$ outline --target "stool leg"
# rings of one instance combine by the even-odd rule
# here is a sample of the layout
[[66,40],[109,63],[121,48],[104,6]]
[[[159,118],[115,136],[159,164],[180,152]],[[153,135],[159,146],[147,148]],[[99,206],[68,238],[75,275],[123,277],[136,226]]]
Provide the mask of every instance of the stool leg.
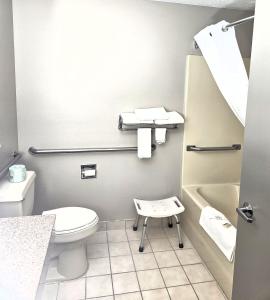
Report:
[[172,217],[168,217],[168,227],[171,228],[173,227]]
[[138,227],[139,219],[140,219],[140,215],[138,214],[136,218],[135,222],[133,226],[133,231],[137,231]]
[[139,252],[143,252],[144,250],[144,241],[147,225],[148,217],[146,217],[143,224],[143,230],[142,234],[139,248]]
[[179,217],[176,215],[174,215],[175,219],[176,219],[176,223],[178,235],[179,243],[179,248],[183,248],[184,246],[183,244],[181,232],[180,225]]

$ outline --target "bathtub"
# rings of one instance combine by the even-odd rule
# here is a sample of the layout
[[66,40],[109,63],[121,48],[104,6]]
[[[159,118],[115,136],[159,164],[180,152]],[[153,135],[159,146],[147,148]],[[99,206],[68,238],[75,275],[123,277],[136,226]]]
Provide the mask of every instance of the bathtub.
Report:
[[202,208],[209,205],[220,211],[229,219],[232,224],[236,227],[237,223],[237,216],[236,209],[239,203],[239,184],[205,184],[203,185],[196,185],[184,186],[182,189],[182,202],[185,207],[185,211],[182,217],[182,225],[185,231],[198,252],[213,275],[220,285],[227,297],[231,300],[231,296],[233,277],[233,272],[234,264],[228,261],[224,255],[208,235],[199,224],[199,220]]

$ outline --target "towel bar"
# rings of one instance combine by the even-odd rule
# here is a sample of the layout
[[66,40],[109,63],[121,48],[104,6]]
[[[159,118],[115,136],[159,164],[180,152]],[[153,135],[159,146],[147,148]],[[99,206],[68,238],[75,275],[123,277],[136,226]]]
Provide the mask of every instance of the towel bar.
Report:
[[[120,152],[137,151],[138,147],[116,147],[96,148],[77,148],[57,149],[37,149],[34,147],[29,147],[29,152],[33,155],[53,154],[65,154],[84,153],[89,153],[108,152]],[[152,151],[156,151],[156,145],[152,143]]]
[[201,152],[212,151],[232,151],[241,150],[241,144],[233,144],[232,146],[228,146],[214,147],[202,147],[194,145],[187,145],[186,150],[189,151]]

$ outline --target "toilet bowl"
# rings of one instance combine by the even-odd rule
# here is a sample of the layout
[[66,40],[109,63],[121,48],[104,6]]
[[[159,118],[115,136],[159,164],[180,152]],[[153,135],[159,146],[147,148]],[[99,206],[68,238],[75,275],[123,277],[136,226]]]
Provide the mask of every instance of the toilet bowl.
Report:
[[[99,219],[96,213],[90,209],[79,207],[64,207],[45,211],[41,215],[54,215],[56,216],[54,228],[52,234],[52,238],[51,242],[61,250],[57,252],[58,264],[57,268],[59,273],[65,277],[65,279],[74,279],[83,275],[88,270],[88,265],[86,243],[86,238],[95,233],[97,229]],[[32,213],[34,201],[34,185],[36,175],[34,171],[27,171],[26,181],[18,183],[11,183],[7,178],[0,180],[0,217],[11,217],[31,215]]]
[[87,271],[88,267],[87,252],[85,239],[97,231],[99,218],[96,213],[92,210],[80,207],[64,207],[61,208],[45,211],[41,215],[55,215],[56,217],[54,228],[52,234],[52,242],[56,244],[60,244],[62,250],[58,256],[58,263],[57,268],[59,273],[67,279],[74,279],[80,277]]

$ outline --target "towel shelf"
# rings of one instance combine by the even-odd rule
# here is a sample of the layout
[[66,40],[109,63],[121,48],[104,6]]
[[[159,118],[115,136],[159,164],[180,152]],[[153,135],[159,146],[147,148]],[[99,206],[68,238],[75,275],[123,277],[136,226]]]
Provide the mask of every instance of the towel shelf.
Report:
[[173,129],[177,129],[178,127],[181,123],[177,124],[163,124],[161,125],[153,123],[147,123],[129,124],[124,124],[121,115],[119,117],[118,129],[123,131],[136,130],[139,128],[153,128],[151,129],[160,128]]
[[17,152],[15,152],[12,154],[12,158],[0,171],[0,178],[4,177],[7,173],[10,166],[11,166],[16,162],[22,157],[22,154]]
[[189,151],[201,152],[212,151],[232,151],[241,150],[241,144],[233,144],[232,146],[228,146],[214,147],[201,147],[194,145],[187,145],[186,150]]
[[[96,148],[77,148],[57,149],[37,149],[34,147],[29,147],[29,152],[33,155],[55,154],[67,154],[86,153],[91,153],[110,152],[128,152],[137,151],[138,147],[116,147]],[[152,151],[156,151],[156,145],[152,143]]]

